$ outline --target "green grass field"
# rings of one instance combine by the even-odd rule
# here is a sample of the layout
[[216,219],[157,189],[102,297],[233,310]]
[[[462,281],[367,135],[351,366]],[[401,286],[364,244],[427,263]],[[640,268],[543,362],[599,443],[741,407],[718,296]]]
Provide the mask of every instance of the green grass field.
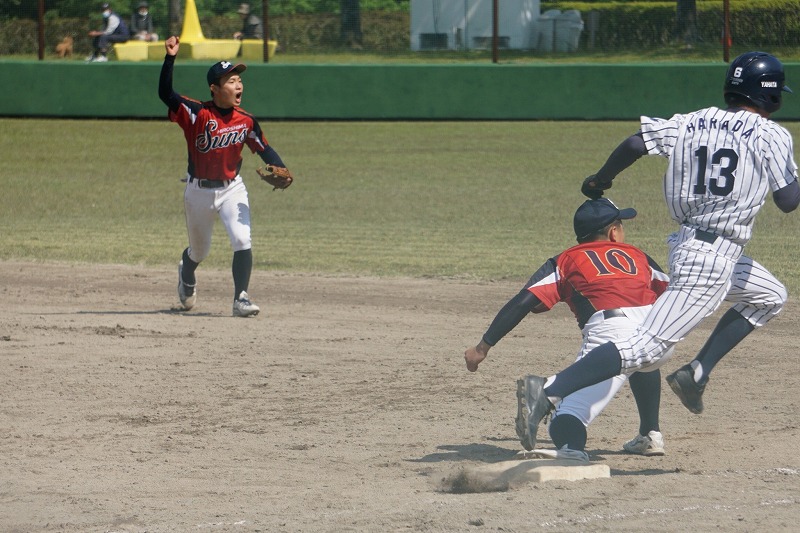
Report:
[[[254,175],[260,159],[248,153],[243,167],[253,214],[254,260],[257,269],[328,274],[465,278],[478,280],[525,279],[547,258],[573,244],[572,215],[584,198],[579,190],[582,179],[599,167],[618,142],[638,128],[634,122],[263,122],[261,127],[298,179],[288,191],[272,191]],[[186,165],[185,143],[179,127],[166,121],[93,121],[0,119],[0,152],[2,156],[0,214],[0,259],[160,265],[176,264],[186,243],[181,181]],[[642,159],[619,178],[608,195],[620,205],[635,207],[641,215],[627,225],[629,239],[666,264],[665,236],[673,230],[660,192],[665,159]],[[794,291],[800,288],[800,275],[794,261],[800,216],[782,214],[769,199],[758,219],[748,253],[767,266]],[[221,224],[217,224],[212,253],[204,265],[227,269],[232,255]],[[800,135],[800,123],[787,123],[794,136]]]

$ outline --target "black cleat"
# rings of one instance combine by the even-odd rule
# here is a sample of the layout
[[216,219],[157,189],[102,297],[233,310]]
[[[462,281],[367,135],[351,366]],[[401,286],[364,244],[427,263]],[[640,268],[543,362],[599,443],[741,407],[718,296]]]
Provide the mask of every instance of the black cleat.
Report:
[[539,376],[529,375],[522,379],[517,380],[517,394],[518,408],[515,422],[517,434],[523,447],[530,452],[535,446],[538,426],[541,421],[554,407],[545,394],[544,387],[545,379]]
[[693,376],[694,372],[690,365],[685,365],[666,377],[666,381],[674,392],[680,399],[684,406],[693,413],[698,414],[702,413],[704,408],[702,397],[707,381],[702,384],[695,383]]

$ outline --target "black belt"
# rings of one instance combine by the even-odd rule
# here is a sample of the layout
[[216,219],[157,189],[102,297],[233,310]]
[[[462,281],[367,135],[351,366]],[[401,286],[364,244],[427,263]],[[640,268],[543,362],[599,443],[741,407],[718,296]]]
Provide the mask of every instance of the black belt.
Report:
[[201,179],[193,177],[189,178],[190,183],[197,181],[198,187],[203,188],[220,188],[228,186],[233,180],[215,180]]
[[604,319],[618,318],[623,317],[628,317],[621,309],[608,309],[603,311],[603,315]]
[[715,242],[718,237],[717,235],[712,233],[697,229],[695,231],[695,239],[711,244]]

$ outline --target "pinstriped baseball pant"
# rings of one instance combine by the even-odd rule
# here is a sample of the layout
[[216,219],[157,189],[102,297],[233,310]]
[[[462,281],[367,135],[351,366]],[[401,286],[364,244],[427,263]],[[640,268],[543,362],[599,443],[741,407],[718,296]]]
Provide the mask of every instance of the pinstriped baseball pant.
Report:
[[[648,306],[622,308],[625,316],[605,319],[602,311],[596,312],[587,322],[583,329],[583,341],[576,360],[580,360],[593,349],[608,342],[613,342],[617,339],[625,338],[635,333],[637,327],[648,314],[653,306]],[[579,390],[565,397],[556,408],[551,423],[556,417],[567,414],[575,417],[587,426],[602,412],[623,385],[628,378],[627,374],[621,374],[604,381]],[[664,359],[669,359],[669,353]]]
[[682,226],[678,233],[670,236],[670,283],[665,292],[657,299],[648,315],[632,337],[615,343],[622,357],[622,372],[628,374],[640,370],[649,370],[657,368],[666,362],[672,353],[669,349],[680,341],[704,319],[716,311],[723,301],[734,302],[733,308],[743,316],[755,327],[761,327],[781,311],[788,297],[785,287],[764,267],[752,259],[742,255],[741,245],[719,237],[712,243],[696,238],[695,229]]

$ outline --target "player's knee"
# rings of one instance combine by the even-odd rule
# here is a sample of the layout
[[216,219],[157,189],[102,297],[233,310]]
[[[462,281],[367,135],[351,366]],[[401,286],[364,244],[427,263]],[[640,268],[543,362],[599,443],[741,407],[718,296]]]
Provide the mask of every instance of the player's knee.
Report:
[[782,284],[775,282],[770,291],[765,293],[761,301],[760,307],[773,316],[778,314],[783,308],[788,298],[788,292]]
[[777,288],[775,294],[775,298],[776,302],[775,305],[780,309],[782,309],[788,299],[788,292],[784,286],[781,283]]
[[231,244],[234,252],[237,252],[251,249],[251,240],[248,236],[247,238],[236,238],[232,240]]
[[200,263],[206,258],[207,258],[210,252],[210,248],[204,248],[206,249],[200,248],[192,247],[189,252],[189,258],[196,263]]

